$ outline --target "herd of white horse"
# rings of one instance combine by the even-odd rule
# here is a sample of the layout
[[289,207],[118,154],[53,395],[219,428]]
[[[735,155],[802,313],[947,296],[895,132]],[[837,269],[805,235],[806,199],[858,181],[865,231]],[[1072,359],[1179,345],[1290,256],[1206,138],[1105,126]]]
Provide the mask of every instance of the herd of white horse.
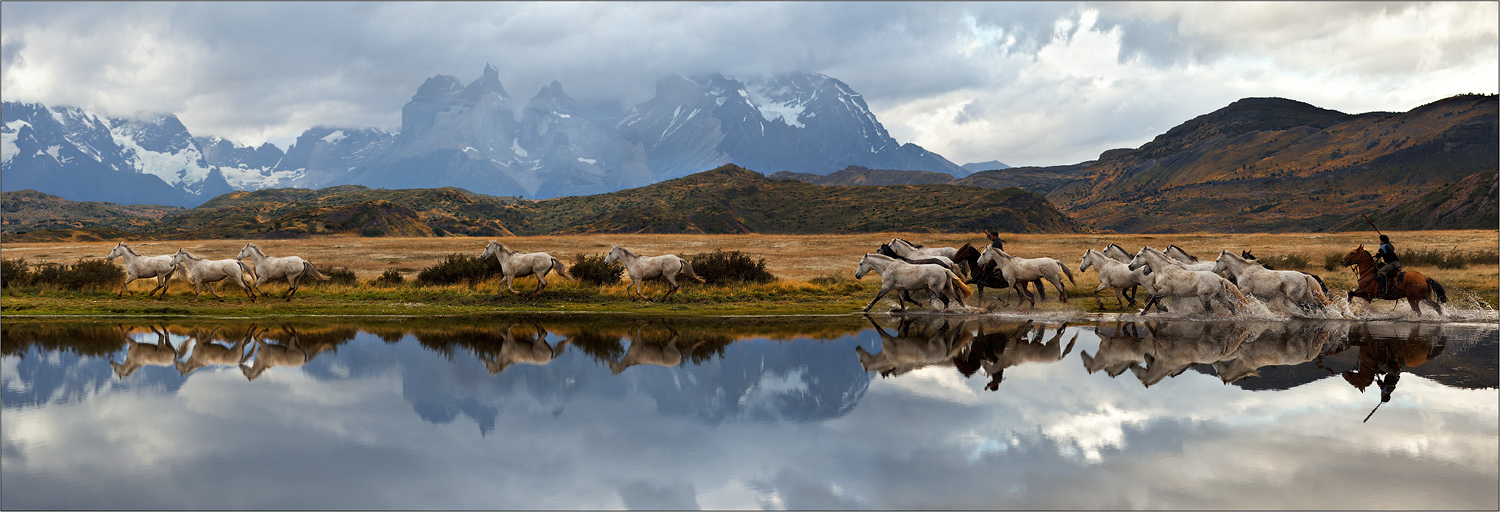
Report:
[[[1166,312],[1187,301],[1198,303],[1207,314],[1219,307],[1232,314],[1250,306],[1250,296],[1268,306],[1281,305],[1296,313],[1309,314],[1332,304],[1320,279],[1304,272],[1273,270],[1259,263],[1247,252],[1239,255],[1223,250],[1214,261],[1202,261],[1172,244],[1163,251],[1147,246],[1132,254],[1112,242],[1101,250],[1087,249],[1080,262],[1079,273],[1094,269],[1100,281],[1093,294],[1102,308],[1098,293],[1111,287],[1120,307],[1136,305],[1136,289],[1149,293],[1141,312]],[[932,310],[951,310],[955,301],[960,308],[970,309],[965,299],[976,295],[970,284],[980,284],[981,301],[983,286],[1010,286],[1018,299],[1035,306],[1038,294],[1044,301],[1043,281],[1051,283],[1063,304],[1070,299],[1062,278],[1076,285],[1070,266],[1050,257],[1025,258],[1008,254],[997,236],[989,232],[991,243],[983,248],[925,247],[897,237],[861,257],[854,276],[858,279],[873,271],[881,275],[881,288],[865,308],[866,312],[890,292],[897,291],[896,307],[905,311],[905,302],[917,303],[908,292],[926,291]],[[122,258],[127,276],[118,296],[128,293],[128,284],[136,279],[155,278],[157,285],[146,296],[160,292],[164,297],[171,277],[179,271],[194,284],[196,301],[205,285],[216,298],[223,300],[214,288],[225,279],[237,285],[254,302],[262,285],[274,280],[286,280],[289,289],[280,296],[289,302],[305,279],[328,280],[314,265],[299,256],[269,257],[255,243],[247,243],[234,259],[209,260],[180,249],[173,255],[142,256],[121,241],[108,255],[108,259]],[[651,300],[641,289],[643,281],[663,280],[670,289],[660,298],[667,299],[679,290],[681,277],[703,282],[686,259],[670,254],[642,257],[623,247],[612,246],[603,263],[621,262],[630,279],[627,297]],[[495,258],[500,266],[504,290],[519,295],[512,285],[516,277],[534,276],[538,282],[532,296],[542,293],[550,273],[569,278],[565,263],[544,252],[524,253],[512,251],[500,242],[489,241],[479,259]],[[1027,288],[1034,282],[1036,294]]]

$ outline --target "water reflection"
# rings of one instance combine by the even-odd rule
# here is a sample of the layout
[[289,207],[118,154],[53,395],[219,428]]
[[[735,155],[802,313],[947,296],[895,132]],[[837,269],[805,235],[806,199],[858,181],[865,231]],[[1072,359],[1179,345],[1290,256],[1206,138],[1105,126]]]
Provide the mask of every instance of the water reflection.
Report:
[[[1103,322],[1095,324],[925,315],[774,319],[696,319],[531,315],[460,321],[454,319],[234,321],[194,320],[133,325],[7,319],[1,330],[5,508],[735,508],[1051,508],[1440,507],[1493,508],[1497,501],[1496,329],[1490,326],[1386,322]],[[229,478],[249,478],[251,488],[282,487],[280,495],[209,496],[188,489]],[[1383,495],[1383,483],[1406,473],[1422,474],[1434,491],[1421,502]],[[1260,502],[1266,482],[1279,482],[1284,492]],[[1056,484],[1063,480],[1089,486],[1088,496]],[[1366,425],[1359,422],[1380,403],[1386,404]],[[180,483],[166,489],[143,484],[157,480]],[[1222,467],[1211,475],[1189,468]],[[161,438],[166,424],[180,435]]]

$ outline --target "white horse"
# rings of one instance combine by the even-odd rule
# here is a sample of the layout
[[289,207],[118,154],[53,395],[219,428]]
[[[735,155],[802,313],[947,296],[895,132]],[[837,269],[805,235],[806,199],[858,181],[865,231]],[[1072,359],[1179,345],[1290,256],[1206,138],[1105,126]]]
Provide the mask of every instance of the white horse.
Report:
[[545,252],[525,253],[513,252],[501,243],[494,241],[490,241],[480,256],[481,261],[493,255],[500,264],[506,288],[514,294],[521,295],[512,286],[514,277],[524,277],[532,274],[537,278],[538,286],[531,296],[537,296],[547,284],[545,276],[555,268],[559,276],[567,277],[565,264]]
[[161,294],[160,298],[165,296],[171,277],[177,269],[176,265],[172,262],[172,255],[151,256],[151,257],[142,256],[120,241],[109,254],[107,259],[112,261],[115,257],[122,257],[125,262],[125,267],[127,278],[122,285],[121,290],[117,297],[122,296],[126,293],[128,284],[134,280],[153,277],[157,279],[158,284],[152,291],[148,293],[148,297],[160,290]]
[[677,278],[680,273],[701,283],[705,281],[696,275],[688,261],[673,254],[645,257],[639,256],[625,248],[618,246],[613,246],[604,259],[605,266],[618,260],[622,262],[632,283],[626,290],[627,296],[631,296],[631,288],[634,288],[634,295],[646,300],[652,300],[641,292],[641,283],[646,280],[655,279],[663,279],[668,282],[670,288],[660,299],[665,300],[679,289]]
[[1267,269],[1258,262],[1245,259],[1226,250],[1219,255],[1212,270],[1215,274],[1226,271],[1235,277],[1235,282],[1242,291],[1267,303],[1278,301],[1289,303],[1304,312],[1325,308],[1330,304],[1330,300],[1322,292],[1318,282],[1308,274],[1297,271],[1280,271]]
[[[891,257],[867,252],[862,258],[855,275],[856,279],[860,279],[872,269],[882,276],[882,285],[878,294],[862,311],[867,311],[887,293],[893,290],[927,290],[929,294],[929,301],[933,309],[939,309],[936,305],[936,300],[941,300],[944,309],[949,306],[948,294],[953,295],[961,306],[967,307],[963,299],[973,294],[972,290],[953,272],[940,266],[927,264],[914,265]],[[905,311],[905,304],[899,299],[900,311]]]
[[536,365],[546,365],[556,358],[563,352],[565,344],[570,342],[570,339],[563,339],[554,346],[546,342],[548,332],[538,323],[532,322],[536,331],[535,336],[516,336],[513,323],[502,328],[500,349],[498,353],[484,355],[480,357],[489,373],[493,375],[502,372],[511,365],[517,363]]
[[[245,350],[246,345],[252,339],[254,332],[253,327],[231,346],[227,346],[207,340],[212,336],[212,332],[209,336],[195,336],[189,340],[195,344],[190,356],[175,363],[176,368],[182,376],[186,376],[200,368],[208,366],[237,366],[244,362],[250,356]],[[188,342],[184,342],[185,349]]]
[[[1065,274],[1070,282],[1076,286],[1076,282],[1067,266],[1056,260],[1048,257],[1036,258],[1022,258],[1010,255],[994,245],[985,248],[977,262],[981,267],[989,261],[995,261],[1003,276],[1008,282],[1013,283],[1045,279],[1051,282],[1059,293],[1063,303],[1068,303],[1068,295],[1061,281],[1061,274]],[[1035,304],[1035,297],[1024,296],[1017,290],[1018,301],[1021,297],[1030,300],[1033,308]]]
[[1219,275],[1208,271],[1197,271],[1189,270],[1168,258],[1160,251],[1147,246],[1138,251],[1127,268],[1134,270],[1148,266],[1154,279],[1152,286],[1154,292],[1143,308],[1142,314],[1154,305],[1161,311],[1166,311],[1161,304],[1161,299],[1169,297],[1197,297],[1202,303],[1206,311],[1212,312],[1212,302],[1217,300],[1225,304],[1231,313],[1235,312],[1237,307],[1248,306],[1249,302],[1237,287]]
[[178,355],[178,351],[172,345],[168,339],[168,335],[164,327],[160,331],[155,327],[150,327],[151,331],[159,337],[154,345],[129,339],[127,330],[127,351],[124,363],[120,363],[110,360],[109,364],[119,379],[129,378],[137,369],[146,366],[160,366],[169,367],[173,366]]
[[184,249],[180,249],[171,259],[172,264],[181,266],[195,286],[195,302],[200,298],[202,285],[208,283],[209,290],[216,298],[222,301],[223,297],[216,293],[215,288],[218,282],[227,279],[241,287],[253,303],[256,298],[249,283],[244,278],[243,273],[250,273],[253,281],[255,275],[244,262],[235,259],[209,260],[191,254]]
[[1131,253],[1114,243],[1110,243],[1101,253],[1108,258],[1127,264],[1133,259],[1133,253]]
[[[1145,274],[1145,269],[1130,270],[1127,263],[1123,263],[1115,260],[1094,249],[1089,249],[1082,258],[1080,269],[1081,274],[1091,267],[1095,268],[1101,284],[1094,290],[1096,301],[1102,309],[1102,301],[1097,296],[1098,292],[1108,287],[1113,287],[1117,300],[1122,308],[1126,303],[1122,295],[1122,291],[1140,286],[1144,286],[1150,293],[1153,279]],[[1130,305],[1134,306],[1136,302],[1132,294],[1129,298]]]
[[1175,261],[1187,270],[1200,271],[1211,271],[1214,267],[1214,262],[1201,260],[1201,259],[1188,253],[1184,250],[1174,244],[1170,244],[1162,252],[1166,257]]
[[257,276],[254,285],[256,292],[264,294],[259,287],[269,281],[275,279],[286,279],[289,285],[289,290],[282,297],[289,302],[297,290],[301,281],[305,276],[316,280],[325,281],[330,279],[321,273],[309,262],[298,256],[278,257],[267,257],[258,246],[248,242],[235,259],[240,260],[249,257],[254,265],[253,275]]
[[257,378],[269,368],[280,366],[296,368],[302,366],[313,358],[301,344],[299,335],[294,328],[282,327],[289,337],[285,345],[269,343],[259,336],[254,339],[255,345],[252,353],[255,360],[249,365],[240,364],[240,368],[243,374],[247,379],[252,381]]
[[913,243],[901,238],[894,238],[887,244],[902,257],[907,258],[941,258],[947,261],[950,267],[957,253],[958,249],[953,247],[926,247]]

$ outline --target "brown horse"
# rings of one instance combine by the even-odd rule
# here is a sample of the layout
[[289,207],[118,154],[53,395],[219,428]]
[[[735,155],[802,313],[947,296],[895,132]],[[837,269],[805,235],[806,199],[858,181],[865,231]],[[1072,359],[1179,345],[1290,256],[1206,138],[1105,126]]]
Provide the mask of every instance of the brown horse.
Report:
[[[1406,299],[1414,312],[1420,313],[1419,305],[1424,302],[1430,305],[1441,315],[1442,311],[1441,303],[1447,302],[1446,292],[1440,284],[1415,270],[1404,270],[1399,273],[1395,288],[1384,295],[1378,294],[1378,286],[1375,275],[1375,263],[1371,254],[1361,245],[1342,258],[1341,263],[1344,267],[1355,266],[1357,270],[1357,288],[1348,292],[1348,300],[1358,297],[1371,301],[1375,299],[1396,300]],[[1431,299],[1435,292],[1438,301]]]

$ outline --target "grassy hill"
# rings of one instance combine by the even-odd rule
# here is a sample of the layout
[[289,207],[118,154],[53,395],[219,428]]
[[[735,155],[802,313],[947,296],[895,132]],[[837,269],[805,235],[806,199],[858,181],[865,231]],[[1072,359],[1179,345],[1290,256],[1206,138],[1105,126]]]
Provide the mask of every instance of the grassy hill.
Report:
[[[1072,216],[1096,228],[1128,232],[1320,231],[1347,225],[1361,213],[1375,212],[1454,184],[1475,173],[1495,173],[1500,155],[1500,134],[1497,130],[1497,103],[1495,95],[1461,95],[1435,102],[1404,113],[1345,114],[1275,97],[1247,99],[1180,125],[1135,150],[1110,150],[1085,170],[1081,178],[1049,194],[1049,198]],[[1493,227],[1496,214],[1492,206],[1485,215]]]
[[[84,220],[61,231],[8,232],[7,241],[47,241],[106,236],[169,239],[262,238],[296,238],[320,234],[355,234],[365,236],[442,236],[450,234],[490,236],[595,233],[730,233],[805,234],[898,231],[933,232],[976,232],[984,229],[1020,233],[1076,233],[1088,231],[1038,195],[1013,188],[998,190],[949,185],[922,185],[879,187],[822,187],[796,181],[775,181],[732,164],[720,168],[635,189],[606,194],[533,201],[481,195],[455,188],[390,190],[344,185],[317,190],[275,189],[225,194],[193,209],[174,211],[150,220],[138,216],[128,230],[104,231]],[[54,197],[53,205],[70,203]]]

